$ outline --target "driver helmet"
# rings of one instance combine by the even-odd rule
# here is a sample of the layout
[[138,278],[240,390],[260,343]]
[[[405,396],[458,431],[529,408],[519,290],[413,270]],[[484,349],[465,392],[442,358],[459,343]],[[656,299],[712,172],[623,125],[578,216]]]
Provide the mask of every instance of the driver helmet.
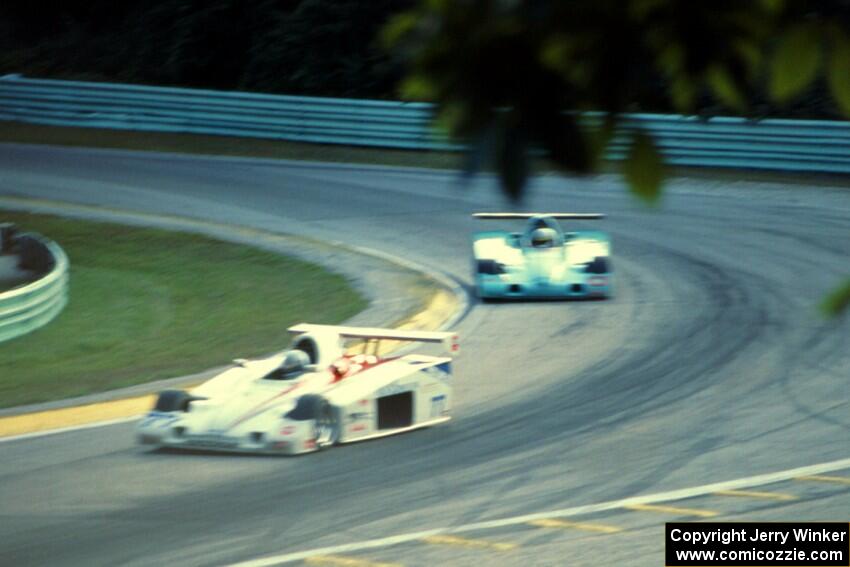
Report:
[[538,228],[531,233],[531,243],[534,248],[545,248],[554,246],[557,235],[554,229],[548,228]]
[[308,354],[301,350],[292,350],[287,352],[281,365],[280,368],[281,373],[285,379],[290,379],[296,377],[304,372],[306,368],[310,363],[310,358]]

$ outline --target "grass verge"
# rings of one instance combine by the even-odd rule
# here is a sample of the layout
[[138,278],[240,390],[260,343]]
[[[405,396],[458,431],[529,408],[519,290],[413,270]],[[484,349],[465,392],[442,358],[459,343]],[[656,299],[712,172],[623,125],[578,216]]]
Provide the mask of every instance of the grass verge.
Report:
[[238,357],[256,356],[282,348],[288,343],[287,326],[302,321],[333,324],[347,319],[366,307],[367,301],[346,283],[345,279],[318,266],[289,257],[196,235],[2,210],[0,219],[43,234],[61,244],[71,261],[70,300],[62,314],[49,325],[29,335],[0,344],[0,408],[77,396],[200,371]]
[[0,142],[10,142],[112,149],[122,149],[208,155],[216,155],[368,164],[455,169],[459,164],[459,154],[450,152],[379,149],[334,145],[299,143],[280,140],[189,134],[113,130],[90,128],[49,126],[5,121],[0,121]]

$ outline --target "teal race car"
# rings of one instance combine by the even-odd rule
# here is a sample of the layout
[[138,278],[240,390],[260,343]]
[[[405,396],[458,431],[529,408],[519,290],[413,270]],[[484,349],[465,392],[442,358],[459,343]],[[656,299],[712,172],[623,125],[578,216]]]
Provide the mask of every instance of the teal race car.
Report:
[[485,220],[500,220],[523,219],[527,221],[523,232],[489,231],[475,233],[473,237],[473,274],[477,295],[483,300],[505,298],[609,298],[613,293],[610,237],[605,233],[597,230],[563,231],[557,220],[592,220],[604,218],[603,214],[589,213],[474,213],[473,218]]

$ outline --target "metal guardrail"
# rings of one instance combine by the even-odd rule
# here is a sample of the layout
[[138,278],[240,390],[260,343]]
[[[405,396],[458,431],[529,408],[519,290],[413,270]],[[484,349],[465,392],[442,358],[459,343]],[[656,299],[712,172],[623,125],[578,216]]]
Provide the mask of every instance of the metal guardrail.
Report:
[[67,303],[67,293],[69,273],[69,261],[61,247],[54,242],[41,238],[53,258],[53,265],[49,272],[38,280],[24,286],[0,293],[0,343],[31,332],[47,324],[59,314]]
[[[316,143],[428,150],[454,150],[460,148],[431,126],[432,106],[428,104],[293,96],[24,78],[11,74],[0,79],[0,119],[55,125],[266,138]],[[755,122],[733,117],[715,117],[707,120],[676,115],[632,114],[628,120],[654,134],[668,163],[679,165],[841,173],[850,173],[850,122],[770,119]],[[627,146],[622,140],[615,140],[608,154],[609,159],[623,159]]]
[[427,104],[292,96],[147,86],[32,79],[11,75],[0,79],[0,119],[57,125],[266,138],[319,143],[418,149],[450,147],[429,127],[431,106]]

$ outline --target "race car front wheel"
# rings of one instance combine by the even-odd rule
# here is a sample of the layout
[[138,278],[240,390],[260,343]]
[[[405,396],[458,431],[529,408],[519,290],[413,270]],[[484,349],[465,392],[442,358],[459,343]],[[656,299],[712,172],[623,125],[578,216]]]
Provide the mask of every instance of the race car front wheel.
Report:
[[160,393],[153,410],[161,412],[188,411],[189,403],[196,398],[184,391],[180,390],[165,390]]
[[318,448],[331,446],[337,442],[338,438],[338,428],[332,406],[325,400],[321,399],[314,422],[316,444]]
[[321,396],[310,394],[299,397],[296,407],[287,414],[286,418],[302,421],[313,420],[314,439],[317,448],[327,447],[337,443],[339,436],[339,426],[335,411],[329,402]]

